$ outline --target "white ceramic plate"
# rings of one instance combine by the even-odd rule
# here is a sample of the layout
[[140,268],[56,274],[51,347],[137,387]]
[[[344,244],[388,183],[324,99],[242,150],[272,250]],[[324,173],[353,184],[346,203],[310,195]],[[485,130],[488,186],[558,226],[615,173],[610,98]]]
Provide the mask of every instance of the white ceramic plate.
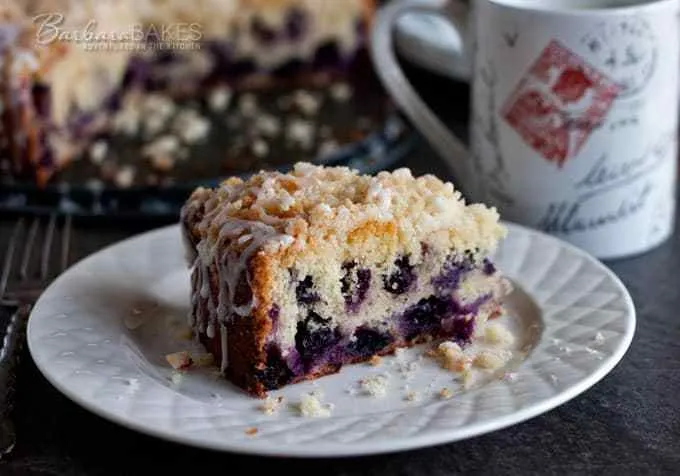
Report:
[[[425,359],[418,360],[423,347],[412,349],[400,357],[386,358],[380,366],[358,365],[346,367],[338,374],[312,383],[297,384],[275,394],[294,404],[303,393],[321,389],[324,401],[336,405],[329,418],[305,418],[286,406],[270,417],[258,410],[259,402],[245,395],[225,381],[215,378],[214,370],[189,371],[180,378],[166,365],[164,353],[185,349],[188,343],[174,338],[188,311],[189,284],[178,227],[174,226],[153,231],[109,247],[76,264],[49,287],[34,308],[28,327],[28,346],[37,365],[50,382],[71,399],[91,411],[131,429],[189,445],[247,453],[292,456],[337,456],[388,452],[450,442],[500,429],[536,416],[570,400],[603,378],[625,354],[635,331],[634,304],[621,282],[599,262],[568,244],[533,231],[509,224],[510,233],[497,253],[496,262],[516,286],[505,321],[518,334],[515,357],[501,372],[476,375],[472,388],[463,391],[452,375]],[[357,380],[373,374],[385,374],[390,388],[382,399],[353,392]],[[422,397],[415,402],[405,400],[406,385]],[[444,387],[457,394],[445,401],[437,394]],[[124,323],[143,318],[143,324],[132,332]]]

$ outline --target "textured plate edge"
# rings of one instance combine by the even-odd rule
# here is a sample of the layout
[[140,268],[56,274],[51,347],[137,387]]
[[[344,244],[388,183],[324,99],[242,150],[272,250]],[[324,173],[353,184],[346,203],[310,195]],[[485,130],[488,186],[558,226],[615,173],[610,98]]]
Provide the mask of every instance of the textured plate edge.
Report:
[[[316,458],[350,457],[392,453],[444,445],[486,434],[513,426],[548,412],[580,395],[597,384],[617,366],[630,348],[636,330],[636,311],[632,297],[624,284],[613,271],[600,261],[581,249],[564,241],[536,230],[515,223],[503,222],[510,232],[538,235],[558,246],[566,248],[590,262],[610,278],[621,292],[626,304],[626,327],[618,346],[596,371],[585,377],[581,381],[554,395],[519,411],[489,421],[427,435],[417,436],[373,444],[369,441],[345,444],[325,444],[284,446],[276,443],[258,443],[256,439],[240,442],[220,442],[193,437],[182,436],[155,429],[131,419],[124,418],[91,404],[51,377],[48,369],[35,356],[32,338],[34,325],[29,317],[27,333],[27,346],[32,359],[40,372],[59,392],[86,410],[104,419],[129,429],[170,442],[210,450],[271,457]],[[105,251],[115,247],[134,244],[136,240],[144,240],[178,229],[178,224],[166,226],[133,236],[103,248],[75,264],[79,265]],[[60,281],[60,276],[49,287],[57,286]],[[33,309],[39,308],[39,299]]]

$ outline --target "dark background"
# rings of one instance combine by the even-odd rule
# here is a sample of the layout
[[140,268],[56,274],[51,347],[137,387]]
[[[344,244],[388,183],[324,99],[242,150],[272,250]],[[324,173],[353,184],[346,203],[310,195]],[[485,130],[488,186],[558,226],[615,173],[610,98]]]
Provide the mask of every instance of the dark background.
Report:
[[[155,439],[130,431],[89,413],[60,394],[38,372],[26,351],[22,355],[15,418],[19,441],[9,460],[0,463],[0,476],[31,475],[124,475],[134,474],[185,475],[249,474],[400,475],[499,474],[503,475],[552,474],[680,474],[680,285],[680,234],[676,233],[666,244],[642,256],[607,263],[629,288],[637,307],[638,325],[632,346],[620,364],[601,382],[578,397],[548,413],[510,428],[457,443],[401,453],[358,458],[311,460],[279,459],[245,456],[194,449]],[[411,68],[409,73],[427,100],[460,133],[465,133],[468,110],[468,87],[462,84]],[[73,258],[80,259],[108,244],[173,220],[148,219],[133,222],[76,220],[73,241]],[[448,171],[426,146],[422,146],[403,163],[417,173],[430,172],[449,180]],[[11,220],[0,218],[0,249],[4,251],[11,229]]]

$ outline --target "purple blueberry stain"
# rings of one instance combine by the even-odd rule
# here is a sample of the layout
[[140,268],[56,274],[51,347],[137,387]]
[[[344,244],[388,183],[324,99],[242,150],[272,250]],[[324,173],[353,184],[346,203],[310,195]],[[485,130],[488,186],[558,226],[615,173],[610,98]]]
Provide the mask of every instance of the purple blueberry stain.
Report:
[[487,258],[485,258],[483,262],[483,270],[484,274],[488,275],[492,275],[496,272],[496,268],[494,264]]
[[359,308],[366,298],[370,286],[371,276],[371,270],[364,268],[358,268],[355,262],[351,261],[343,264],[342,268],[344,272],[341,282],[341,291],[345,302],[346,308],[348,312],[356,312]]
[[396,270],[388,276],[383,277],[384,287],[385,290],[395,295],[400,295],[410,290],[416,279],[416,275],[414,272],[414,268],[410,263],[408,256],[399,257],[395,262]]
[[331,328],[330,323],[330,319],[324,319],[312,310],[304,321],[298,322],[295,338],[296,348],[302,360],[305,369],[308,370],[312,368],[327,357],[328,352],[331,351],[340,340],[341,336],[338,328]]
[[314,285],[312,277],[308,275],[301,281],[300,281],[296,287],[296,298],[298,303],[307,305],[315,303],[320,300],[318,293],[314,292],[313,289]]
[[269,309],[268,313],[268,317],[270,318],[272,326],[272,334],[276,334],[278,330],[279,319],[280,315],[280,308],[277,304],[273,304],[271,308]]
[[445,291],[449,291],[457,289],[464,274],[472,270],[472,265],[469,260],[459,261],[449,258],[444,265],[440,274],[432,278],[431,282],[435,289],[440,292]]
[[294,41],[300,39],[308,29],[308,17],[304,12],[297,8],[293,8],[288,11],[285,23],[285,33],[287,38]]
[[273,343],[266,346],[266,365],[264,369],[255,371],[257,380],[264,386],[266,390],[271,390],[282,387],[290,382],[294,376],[286,361],[282,356],[281,351],[278,345]]
[[251,22],[251,30],[256,39],[262,44],[266,45],[270,44],[275,41],[277,36],[275,31],[270,27],[259,17],[255,17]]
[[373,328],[362,326],[355,330],[352,338],[348,344],[346,351],[349,357],[367,358],[380,352],[392,343],[394,339],[389,333],[383,332]]
[[402,333],[407,340],[414,338],[423,333],[430,333],[438,330],[441,326],[441,320],[455,313],[456,309],[455,304],[451,298],[446,299],[435,296],[422,299],[405,310],[400,319],[400,325]]

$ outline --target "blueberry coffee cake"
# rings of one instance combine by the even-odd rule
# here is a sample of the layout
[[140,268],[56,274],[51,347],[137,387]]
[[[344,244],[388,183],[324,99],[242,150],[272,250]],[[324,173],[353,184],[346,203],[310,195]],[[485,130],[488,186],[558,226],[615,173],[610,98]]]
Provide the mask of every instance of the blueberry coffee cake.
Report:
[[496,210],[480,204],[467,204],[455,187],[430,175],[415,178],[408,169],[362,176],[353,169],[297,163],[289,173],[262,171],[245,181],[231,177],[214,189],[198,188],[190,196],[181,213],[183,235],[191,270],[191,300],[190,325],[230,381],[255,396],[264,397],[268,390],[337,372],[345,364],[369,361],[373,356],[393,353],[396,349],[437,338],[447,338],[464,346],[483,333],[487,321],[501,314],[501,300],[510,287],[489,258],[505,234]]
[[[366,36],[374,9],[374,0],[82,0],[5,0],[0,7],[0,176],[24,177],[42,186],[67,166],[82,157],[94,141],[108,135],[112,129],[138,130],[136,116],[155,118],[151,126],[155,130],[174,100],[208,101],[206,92],[216,85],[260,91],[292,82],[296,85],[317,86],[345,76],[349,67],[364,49]],[[164,104],[154,99],[154,110],[141,108],[134,114],[116,114],[132,101],[139,102],[139,94],[159,93]],[[181,129],[200,131],[205,129],[199,118],[189,117]],[[101,142],[92,154],[94,158],[106,156]],[[168,169],[170,158],[156,161],[156,168]],[[224,92],[215,101],[224,105],[229,99]],[[119,182],[130,182],[129,170]]]

